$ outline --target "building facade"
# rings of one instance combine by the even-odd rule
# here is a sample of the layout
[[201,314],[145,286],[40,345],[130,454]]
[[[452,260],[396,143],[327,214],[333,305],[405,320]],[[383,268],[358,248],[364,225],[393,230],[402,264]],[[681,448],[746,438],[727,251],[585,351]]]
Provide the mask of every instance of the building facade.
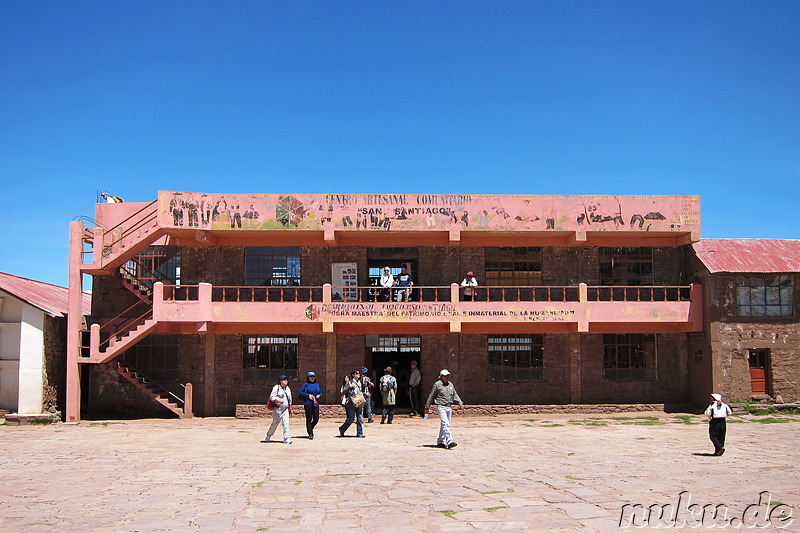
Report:
[[692,387],[694,402],[706,401],[703,391],[721,391],[730,401],[766,400],[784,403],[800,401],[800,325],[798,304],[793,294],[800,271],[800,241],[775,239],[705,239],[693,245],[694,255],[690,266],[703,288],[705,305],[703,332],[690,334],[690,366],[697,381]]
[[[33,415],[63,412],[65,405],[66,357],[67,309],[68,293],[67,288],[53,285],[0,272],[0,410],[23,415]],[[89,295],[83,294],[81,300],[82,311],[89,314]],[[81,316],[79,309],[78,325]]]
[[[321,375],[328,403],[336,403],[342,377],[353,368],[393,366],[402,385],[411,360],[418,360],[423,374],[423,390],[429,389],[443,367],[453,372],[462,398],[471,404],[692,403],[694,385],[708,368],[693,365],[691,336],[703,335],[703,288],[691,282],[692,244],[699,242],[699,197],[687,196],[273,195],[211,194],[161,191],[152,203],[97,204],[94,229],[72,222],[70,269],[71,306],[82,291],[82,275],[92,275],[93,304],[89,328],[69,322],[67,420],[78,420],[82,409],[113,412],[158,413],[165,405],[178,414],[231,415],[238,404],[263,404],[267,390],[281,373],[301,381],[310,369]],[[379,286],[385,268],[395,277],[405,268],[414,281],[411,290]],[[460,284],[470,270],[480,284],[470,300]]]

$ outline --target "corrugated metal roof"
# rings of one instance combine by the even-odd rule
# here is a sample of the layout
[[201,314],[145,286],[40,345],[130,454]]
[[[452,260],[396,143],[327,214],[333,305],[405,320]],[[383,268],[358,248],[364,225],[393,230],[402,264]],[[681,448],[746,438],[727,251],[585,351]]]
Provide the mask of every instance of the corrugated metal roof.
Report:
[[[68,315],[68,289],[66,288],[5,273],[0,272],[0,289],[30,304],[55,317]],[[91,294],[84,292],[83,296],[82,309],[84,315],[89,315],[91,311]]]
[[800,272],[800,240],[776,239],[704,239],[692,245],[698,257],[711,273],[723,272],[732,273],[789,273]]

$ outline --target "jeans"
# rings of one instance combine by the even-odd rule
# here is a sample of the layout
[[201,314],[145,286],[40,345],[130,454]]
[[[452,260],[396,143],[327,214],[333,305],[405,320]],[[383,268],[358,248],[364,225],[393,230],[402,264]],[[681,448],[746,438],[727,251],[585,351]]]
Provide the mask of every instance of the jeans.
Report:
[[276,406],[273,411],[273,420],[267,432],[267,440],[270,439],[277,429],[277,426],[282,423],[283,429],[283,439],[285,442],[290,440],[289,421],[289,413],[288,406]]
[[351,401],[347,401],[349,402],[345,405],[347,417],[343,425],[338,428],[342,434],[350,427],[354,420],[356,421],[357,429],[357,436],[363,436],[363,422],[361,410],[354,407]]
[[450,422],[452,413],[452,409],[449,406],[437,405],[437,409],[440,419],[440,429],[437,444],[442,444],[449,445],[453,440],[450,431]]
[[365,398],[366,402],[363,407],[363,416],[370,420],[373,418],[373,397],[370,395]]

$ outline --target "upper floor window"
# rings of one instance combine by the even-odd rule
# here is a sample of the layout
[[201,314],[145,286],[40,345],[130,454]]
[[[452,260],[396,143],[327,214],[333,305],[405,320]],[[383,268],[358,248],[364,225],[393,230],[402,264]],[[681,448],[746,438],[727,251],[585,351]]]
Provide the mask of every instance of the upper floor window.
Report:
[[603,369],[604,379],[611,380],[657,380],[657,347],[655,334],[603,334]]
[[489,381],[532,381],[544,379],[543,348],[543,335],[539,334],[531,335],[514,335],[488,336]]
[[299,246],[251,246],[245,248],[245,268],[244,285],[249,286],[283,286],[300,285],[301,267],[301,255]]
[[736,299],[738,316],[765,316],[786,317],[794,315],[793,292],[793,284],[791,276],[783,275],[767,277],[752,276],[746,277],[736,277]]
[[181,280],[181,248],[177,246],[154,245],[146,248],[124,264],[123,269],[140,283],[151,289],[155,283],[161,281],[180,286]]
[[255,336],[243,336],[243,377],[245,381],[276,381],[282,375],[286,375],[291,381],[297,377],[298,361],[297,351],[298,341],[298,335],[257,335]]
[[601,285],[622,286],[630,286],[653,285],[653,249],[649,247],[599,247],[598,256]]
[[485,252],[485,285],[490,286],[540,286],[542,282],[542,247],[486,247]]

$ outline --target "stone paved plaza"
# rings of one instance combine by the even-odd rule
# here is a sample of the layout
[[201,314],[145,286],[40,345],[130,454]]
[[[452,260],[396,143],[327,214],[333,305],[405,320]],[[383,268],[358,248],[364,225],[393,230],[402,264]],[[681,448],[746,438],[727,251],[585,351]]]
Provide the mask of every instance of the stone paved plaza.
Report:
[[[713,458],[703,416],[656,413],[597,415],[497,416],[488,419],[455,415],[452,430],[459,446],[449,451],[434,447],[439,421],[396,417],[394,425],[366,424],[366,439],[338,438],[338,420],[322,419],[313,441],[305,438],[304,422],[297,416],[292,419],[293,444],[261,443],[268,420],[223,418],[180,420],[86,421],[76,425],[0,426],[1,531],[208,532],[481,531],[618,531],[623,505],[668,506],[661,526],[687,520],[678,530],[760,525],[759,531],[800,530],[800,522],[777,522],[777,515],[800,509],[800,480],[797,449],[800,438],[800,417],[782,416],[787,423],[761,423],[753,416],[734,417],[728,425],[727,453]],[[659,519],[628,514],[622,525],[655,527]],[[702,518],[701,508],[723,505],[729,514]],[[778,512],[770,524],[766,518],[770,509]],[[678,516],[669,523],[670,511],[677,508]],[[771,505],[758,501],[770,497]]]

